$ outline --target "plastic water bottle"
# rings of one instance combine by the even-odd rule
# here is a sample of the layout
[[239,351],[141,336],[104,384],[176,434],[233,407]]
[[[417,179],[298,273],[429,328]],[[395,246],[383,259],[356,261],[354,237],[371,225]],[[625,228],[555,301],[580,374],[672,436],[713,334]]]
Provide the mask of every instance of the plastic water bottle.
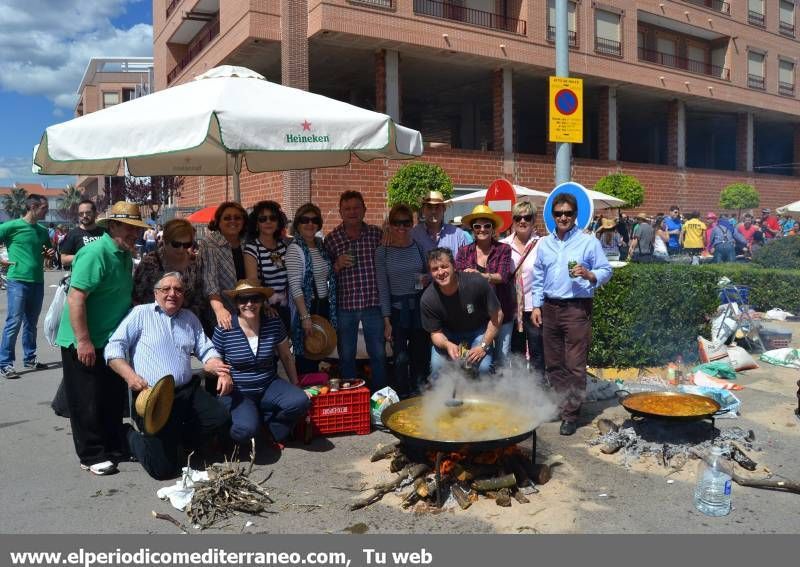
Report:
[[721,469],[722,448],[715,446],[711,448],[710,454],[712,465],[707,464],[703,459],[699,464],[697,474],[697,482],[694,495],[694,504],[697,509],[708,516],[724,516],[730,513],[731,507],[731,497],[732,477]]

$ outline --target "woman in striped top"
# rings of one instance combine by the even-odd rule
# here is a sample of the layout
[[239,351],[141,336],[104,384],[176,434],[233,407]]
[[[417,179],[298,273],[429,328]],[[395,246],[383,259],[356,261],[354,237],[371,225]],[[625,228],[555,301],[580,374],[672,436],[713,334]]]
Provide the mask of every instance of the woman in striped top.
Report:
[[288,242],[284,237],[287,220],[279,204],[274,201],[260,201],[254,207],[248,218],[248,241],[244,249],[245,278],[260,281],[263,286],[271,288],[274,292],[269,302],[278,312],[284,325],[288,330],[290,323],[287,290],[288,285],[285,263],[285,256]]
[[[224,329],[221,325],[215,328],[212,340],[215,348],[226,363],[230,365],[234,391],[220,399],[230,412],[232,421],[230,436],[236,443],[243,443],[255,436],[262,421],[267,426],[277,447],[282,449],[282,443],[290,434],[297,420],[306,413],[310,402],[304,391],[297,386],[298,380],[285,329],[279,319],[266,317],[264,305],[272,293],[271,289],[260,286],[258,281],[240,280],[234,289],[223,292],[237,305],[238,313],[233,315],[230,329]],[[276,374],[275,354],[279,356],[288,376],[288,382]]]
[[431,350],[430,335],[422,328],[420,316],[420,298],[428,279],[426,262],[421,247],[411,239],[413,213],[407,205],[399,204],[392,208],[388,217],[389,228],[388,243],[377,248],[375,254],[375,262],[381,309],[384,319],[385,339],[392,342],[394,357],[394,379],[391,385],[402,399],[415,395],[428,376]]
[[318,362],[304,357],[303,340],[305,334],[312,332],[311,315],[319,315],[328,319],[336,328],[336,282],[330,259],[322,244],[322,239],[315,236],[322,227],[322,217],[320,209],[312,203],[306,203],[297,209],[292,226],[294,239],[287,249],[286,262],[289,290],[292,300],[292,342],[296,359],[296,365],[299,375],[318,371]]

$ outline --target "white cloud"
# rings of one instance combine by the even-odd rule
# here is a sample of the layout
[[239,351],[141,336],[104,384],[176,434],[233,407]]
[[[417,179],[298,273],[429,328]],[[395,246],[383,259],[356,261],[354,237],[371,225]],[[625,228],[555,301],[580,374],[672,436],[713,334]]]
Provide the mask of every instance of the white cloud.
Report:
[[141,0],[4,0],[0,5],[0,89],[27,95],[45,95],[59,108],[71,110],[77,100],[76,91],[90,58],[98,56],[152,56],[152,25],[140,23],[126,29],[115,28],[110,20],[126,12],[126,6]]
[[55,176],[37,175],[32,172],[32,162],[30,157],[26,158],[22,157],[0,156],[0,186],[11,186],[15,183],[40,183],[45,186],[50,187],[64,187],[68,184],[74,184],[76,180],[76,176]]

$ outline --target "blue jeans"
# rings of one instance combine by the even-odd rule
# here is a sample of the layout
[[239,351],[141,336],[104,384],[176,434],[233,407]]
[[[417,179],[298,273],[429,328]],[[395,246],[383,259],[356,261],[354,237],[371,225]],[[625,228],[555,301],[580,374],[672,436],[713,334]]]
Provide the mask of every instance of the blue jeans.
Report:
[[307,411],[311,403],[303,390],[280,378],[274,378],[261,395],[253,393],[243,393],[236,389],[229,395],[220,397],[220,401],[230,411],[231,421],[230,436],[236,443],[243,443],[256,436],[259,426],[262,422],[268,427],[275,442],[281,442],[288,438],[295,424]]
[[383,319],[379,306],[360,310],[348,310],[340,309],[338,313],[338,350],[341,376],[343,380],[350,380],[356,377],[356,364],[358,329],[360,321],[363,328],[364,341],[369,357],[372,374],[370,388],[374,392],[387,386],[386,362]]
[[714,263],[733,262],[735,261],[735,246],[733,242],[729,242],[725,243],[721,243],[714,246],[714,256],[713,261]]
[[23,327],[22,342],[25,362],[30,362],[36,359],[37,322],[42,309],[44,284],[12,280],[8,280],[7,287],[8,304],[7,311],[7,317],[0,347],[0,368],[14,365],[16,341],[21,326]]
[[511,346],[511,341],[513,332],[515,325],[515,321],[510,321],[502,324],[494,340],[495,350],[495,367],[499,369],[507,365]]
[[[479,345],[483,342],[484,331],[476,331],[469,333],[455,333],[444,331],[445,335],[449,341],[458,344],[466,343],[472,348]],[[447,352],[433,345],[431,352],[431,380],[435,380],[438,376],[439,371],[448,363],[456,363],[450,359]],[[491,372],[494,353],[494,347],[489,347],[486,355],[481,361],[478,370],[479,375],[487,375]]]

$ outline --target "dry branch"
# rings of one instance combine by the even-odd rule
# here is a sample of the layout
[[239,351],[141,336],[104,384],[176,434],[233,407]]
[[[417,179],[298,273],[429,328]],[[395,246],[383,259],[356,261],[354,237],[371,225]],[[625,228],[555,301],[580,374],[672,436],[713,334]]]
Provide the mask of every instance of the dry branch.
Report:
[[[735,471],[733,466],[726,462],[722,462],[720,468],[731,477],[733,481],[742,486],[789,492],[800,494],[800,482],[783,480],[775,480],[770,478],[762,479],[755,479],[746,477],[741,475]],[[712,460],[709,455],[693,448],[689,451],[695,456],[701,459],[711,466]]]

